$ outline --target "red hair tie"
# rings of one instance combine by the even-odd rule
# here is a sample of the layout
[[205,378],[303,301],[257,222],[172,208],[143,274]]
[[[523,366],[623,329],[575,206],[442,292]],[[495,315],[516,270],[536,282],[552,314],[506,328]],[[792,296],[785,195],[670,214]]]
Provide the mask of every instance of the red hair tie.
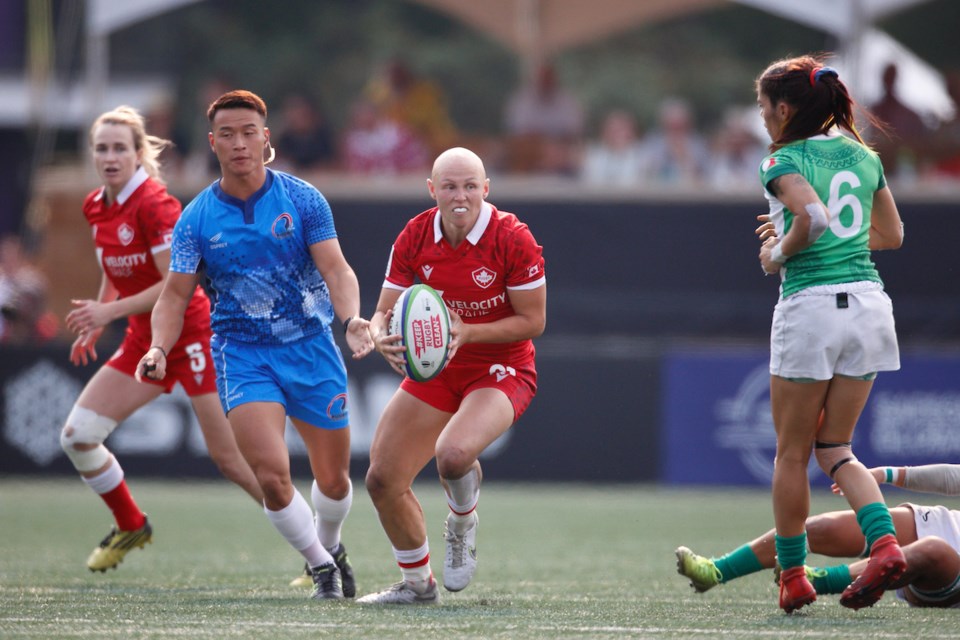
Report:
[[811,70],[809,78],[811,87],[815,86],[816,80],[816,74],[824,67],[815,67]]

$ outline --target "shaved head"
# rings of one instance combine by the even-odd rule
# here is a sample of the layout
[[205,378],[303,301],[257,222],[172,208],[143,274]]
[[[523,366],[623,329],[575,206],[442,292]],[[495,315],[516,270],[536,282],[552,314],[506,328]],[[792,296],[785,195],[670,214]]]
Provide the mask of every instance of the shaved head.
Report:
[[441,174],[455,169],[461,171],[465,170],[479,178],[481,181],[486,179],[485,170],[482,161],[478,155],[468,149],[461,147],[454,147],[443,152],[437,157],[434,163],[432,171],[432,179],[436,182]]

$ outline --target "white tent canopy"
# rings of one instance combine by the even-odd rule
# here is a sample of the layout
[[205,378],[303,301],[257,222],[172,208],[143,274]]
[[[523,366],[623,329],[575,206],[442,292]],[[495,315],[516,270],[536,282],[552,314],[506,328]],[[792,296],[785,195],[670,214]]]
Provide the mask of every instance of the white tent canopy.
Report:
[[899,98],[930,120],[950,118],[954,108],[941,74],[893,38],[873,26],[878,21],[930,0],[804,0],[800,3],[780,0],[488,0],[481,3],[462,0],[411,0],[452,16],[488,35],[519,55],[528,71],[534,69],[541,60],[561,51],[651,23],[735,3],[749,6],[828,33],[839,41],[836,65],[860,102],[870,104],[881,97],[880,75],[887,62],[896,62],[899,68]]
[[734,0],[739,3],[771,13],[828,33],[838,39],[838,58],[834,64],[861,104],[870,104],[880,99],[883,91],[881,80],[882,71],[887,64],[894,63],[898,66],[897,96],[908,106],[930,121],[949,120],[957,106],[946,92],[944,78],[938,71],[888,34],[873,27],[880,20],[929,0],[805,0],[801,2],[783,2],[779,0]]
[[[929,0],[804,0],[799,3],[779,0],[526,0],[410,0],[453,16],[495,39],[520,56],[529,69],[545,56],[647,24],[733,3],[747,5],[822,30],[835,36],[840,44],[837,65],[861,102],[868,104],[879,97],[879,80],[881,69],[887,62],[895,61],[899,68],[899,96],[910,106],[930,119],[949,117],[955,108],[945,90],[943,78],[937,71],[888,35],[873,28],[876,21]],[[87,109],[91,117],[101,110],[107,97],[109,85],[109,35],[116,30],[197,1],[189,0],[87,0],[87,65],[85,86]],[[33,114],[46,112],[42,105],[32,105]]]

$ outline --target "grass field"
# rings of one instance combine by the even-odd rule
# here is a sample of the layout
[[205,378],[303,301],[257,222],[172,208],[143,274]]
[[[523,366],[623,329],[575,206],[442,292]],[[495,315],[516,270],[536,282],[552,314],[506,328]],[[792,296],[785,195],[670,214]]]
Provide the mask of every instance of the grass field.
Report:
[[[131,479],[131,487],[155,526],[154,544],[131,553],[117,571],[93,575],[84,566],[85,557],[110,526],[106,508],[76,479],[30,481],[0,478],[0,638],[194,639],[245,638],[295,639],[302,638],[552,638],[960,638],[958,611],[911,609],[890,595],[873,608],[855,612],[843,608],[829,595],[792,617],[779,612],[771,572],[760,573],[698,595],[675,573],[674,548],[681,543],[707,555],[722,553],[768,528],[771,517],[768,493],[762,490],[670,490],[647,486],[513,485],[487,483],[481,498],[480,565],[472,586],[457,595],[444,592],[441,607],[397,608],[362,607],[350,602],[317,602],[287,585],[303,564],[283,542],[254,503],[226,482],[176,483]],[[357,485],[354,508],[344,530],[361,595],[395,582],[399,575],[369,499]],[[443,554],[441,531],[445,505],[440,489],[429,483],[417,487],[430,525],[434,572],[440,574]],[[814,511],[842,508],[842,499],[820,493],[814,497]],[[891,503],[907,494],[890,494]]]

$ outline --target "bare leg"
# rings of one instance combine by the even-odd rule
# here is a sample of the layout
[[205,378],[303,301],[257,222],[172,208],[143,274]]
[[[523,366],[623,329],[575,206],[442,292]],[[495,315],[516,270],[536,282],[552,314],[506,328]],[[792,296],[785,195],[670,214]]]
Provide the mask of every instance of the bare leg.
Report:
[[242,488],[259,504],[263,504],[263,495],[253,471],[242,455],[230,424],[223,412],[219,399],[215,393],[211,393],[192,397],[191,402],[199,422],[210,457],[217,466],[222,475]]
[[412,490],[413,481],[422,468],[433,458],[437,439],[452,414],[437,410],[401,390],[397,392],[388,404],[381,417],[371,449],[371,460],[366,479],[366,485],[385,532],[395,549],[404,550],[416,549],[424,545],[427,539],[426,526],[421,506]]

